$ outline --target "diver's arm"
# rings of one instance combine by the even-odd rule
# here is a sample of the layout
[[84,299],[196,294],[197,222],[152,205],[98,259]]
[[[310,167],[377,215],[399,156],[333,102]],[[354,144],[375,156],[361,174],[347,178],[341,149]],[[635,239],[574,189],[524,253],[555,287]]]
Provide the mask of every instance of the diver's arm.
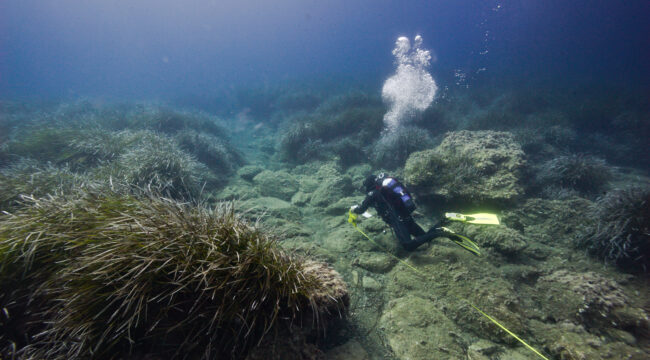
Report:
[[373,190],[368,193],[363,201],[360,206],[357,207],[352,210],[357,214],[361,214],[367,211],[368,207],[372,205],[372,204],[375,200],[375,191]]

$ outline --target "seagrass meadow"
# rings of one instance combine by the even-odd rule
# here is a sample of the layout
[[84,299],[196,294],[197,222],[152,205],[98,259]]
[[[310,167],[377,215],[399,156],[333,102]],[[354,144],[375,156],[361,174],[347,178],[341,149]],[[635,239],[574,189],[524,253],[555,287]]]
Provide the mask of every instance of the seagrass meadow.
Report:
[[[0,172],[1,323],[3,356],[29,359],[212,358],[342,359],[533,358],[537,356],[469,306],[479,307],[546,356],[559,359],[614,358],[645,358],[648,354],[648,180],[642,160],[615,166],[617,157],[583,144],[562,108],[520,115],[529,120],[513,128],[490,130],[481,111],[453,124],[441,133],[421,126],[425,119],[382,137],[382,103],[371,94],[357,90],[318,97],[297,92],[279,95],[271,111],[234,128],[228,119],[199,111],[152,104],[95,104],[85,101],[44,106],[2,102],[2,124],[8,130],[2,144],[3,163]],[[348,208],[364,199],[359,187],[369,172],[385,171],[405,180],[419,204],[414,218],[424,227],[434,224],[444,211],[490,210],[500,216],[501,226],[452,223],[450,228],[475,240],[483,253],[479,258],[443,237],[410,253],[400,248],[389,227],[375,216],[358,224],[373,241],[368,241],[346,222]],[[467,105],[438,102],[420,116],[445,117]],[[457,97],[450,101],[476,105],[474,98]],[[499,97],[489,107],[513,105]],[[624,141],[613,132],[608,143]]]

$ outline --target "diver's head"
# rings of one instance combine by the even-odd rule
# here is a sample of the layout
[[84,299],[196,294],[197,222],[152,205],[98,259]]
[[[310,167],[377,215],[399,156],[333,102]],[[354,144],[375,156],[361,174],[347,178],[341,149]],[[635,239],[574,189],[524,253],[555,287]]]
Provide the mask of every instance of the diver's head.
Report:
[[363,190],[367,192],[368,191],[373,190],[375,186],[376,175],[372,174],[367,176],[363,183]]

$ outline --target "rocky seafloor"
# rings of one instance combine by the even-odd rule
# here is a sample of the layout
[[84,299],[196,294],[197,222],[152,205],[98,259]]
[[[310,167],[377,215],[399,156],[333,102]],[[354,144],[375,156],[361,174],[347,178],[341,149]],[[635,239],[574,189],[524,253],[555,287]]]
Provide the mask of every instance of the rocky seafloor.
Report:
[[[565,359],[590,359],[647,358],[648,287],[646,274],[630,275],[594,259],[583,249],[575,247],[574,240],[588,223],[593,201],[576,196],[560,200],[537,198],[524,199],[497,213],[503,221],[499,226],[454,224],[454,230],[475,240],[483,250],[483,256],[477,257],[444,238],[439,238],[411,253],[399,249],[390,229],[376,217],[363,221],[360,226],[381,248],[368,241],[346,222],[347,209],[364,198],[351,184],[359,184],[371,169],[368,165],[355,166],[344,171],[332,161],[296,167],[292,170],[264,170],[249,180],[242,179],[225,190],[226,194],[239,194],[246,207],[263,210],[269,222],[280,229],[286,238],[284,246],[318,256],[330,263],[342,274],[351,291],[349,325],[340,336],[351,340],[326,352],[326,359],[369,359],[394,357],[400,359],[532,359],[538,357],[473,310],[470,303],[485,311],[552,358]],[[459,197],[478,198],[482,201],[498,201],[521,194],[512,172],[500,170],[482,184],[457,186],[453,183],[435,184],[431,191],[443,192],[453,188]],[[415,218],[425,229],[434,224],[438,210],[464,211],[481,208],[467,204],[467,208],[424,208],[417,211]],[[476,136],[480,138],[509,135],[494,133],[451,133],[450,137]],[[410,164],[429,154],[414,153],[407,164],[405,178],[412,180],[415,175],[409,172]],[[507,161],[496,161],[512,170],[512,162],[509,155]],[[427,274],[427,279],[410,269],[408,264]],[[522,152],[507,151],[513,156],[523,156]],[[640,185],[649,180],[644,177],[638,177]],[[440,176],[443,172],[437,168],[434,173]],[[245,174],[253,169],[248,167],[242,170]],[[400,263],[392,254],[409,264]]]
[[[580,134],[579,118],[561,109],[522,108],[522,100],[498,98],[484,107],[469,98],[452,103],[439,102],[421,118],[389,135],[381,131],[382,104],[368,94],[355,92],[307,103],[299,94],[279,96],[269,112],[254,116],[240,113],[231,120],[151,105],[111,107],[80,103],[41,108],[4,102],[0,156],[0,204],[7,218],[25,206],[23,194],[37,199],[93,184],[157,189],[167,197],[177,199],[199,198],[208,203],[232,201],[289,252],[333,266],[346,283],[350,302],[346,312],[318,336],[289,333],[280,340],[262,341],[246,355],[251,359],[532,359],[541,358],[473,309],[475,305],[551,359],[647,359],[650,355],[650,288],[648,273],[650,179],[636,141],[623,141],[615,134]],[[361,183],[368,174],[384,171],[403,179],[415,196],[418,207],[413,217],[425,229],[437,222],[445,212],[496,212],[502,225],[451,224],[450,228],[475,240],[483,252],[479,258],[443,237],[410,253],[400,248],[389,227],[375,216],[358,225],[374,242],[369,241],[346,221],[349,207],[362,201]],[[618,111],[610,115],[620,137],[647,125],[649,114]],[[16,343],[9,319],[3,318],[3,341]],[[472,112],[463,111],[462,102],[475,104]],[[592,139],[603,140],[589,148]]]

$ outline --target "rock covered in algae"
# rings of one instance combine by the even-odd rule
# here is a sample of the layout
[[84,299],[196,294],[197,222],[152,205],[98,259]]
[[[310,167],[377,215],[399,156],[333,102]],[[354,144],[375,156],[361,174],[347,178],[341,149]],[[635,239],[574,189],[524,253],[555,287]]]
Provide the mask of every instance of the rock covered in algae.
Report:
[[237,170],[237,175],[241,177],[243,179],[249,181],[253,181],[253,178],[257,175],[264,170],[262,167],[255,165],[246,165],[244,166],[243,166]]
[[368,253],[362,253],[354,260],[353,264],[374,273],[385,273],[391,270],[397,261],[395,258],[385,253],[377,252],[370,252]]
[[252,215],[259,216],[263,218],[267,217],[272,219],[277,218],[289,220],[296,220],[300,217],[301,213],[299,208],[293,205],[288,202],[275,197],[256,197],[242,202],[241,207],[249,210],[247,211]]
[[516,230],[507,227],[503,225],[496,226],[476,225],[466,225],[460,233],[464,234],[475,241],[479,246],[491,248],[500,253],[507,256],[514,256],[518,254],[527,247],[527,240],[521,233]]
[[534,335],[535,339],[544,343],[548,344],[545,350],[556,358],[570,360],[624,359],[637,360],[644,360],[648,358],[648,354],[644,351],[622,341],[610,341],[603,337],[589,333],[583,326],[574,324],[569,322],[563,322],[551,324],[547,324],[533,319],[530,322],[530,328]]
[[464,352],[457,335],[461,332],[456,326],[432,301],[409,295],[404,297],[392,300],[388,304],[379,322],[379,326],[385,334],[389,344],[396,356],[401,359],[423,360],[436,359],[460,359],[465,357]]
[[610,327],[632,329],[647,329],[650,324],[647,313],[643,309],[633,306],[620,285],[615,281],[592,272],[575,273],[564,270],[559,270],[539,279],[537,286],[544,299],[543,303],[549,316],[558,321],[566,320],[596,328],[605,328]]
[[[450,290],[455,296],[454,300],[444,299],[440,300],[446,310],[446,315],[465,330],[469,331],[482,338],[501,343],[505,342],[511,345],[517,345],[518,342],[469,305],[471,304],[486,312],[501,323],[506,324],[509,330],[520,335],[526,333],[526,317],[530,311],[520,297],[519,291],[511,283],[499,278],[487,278],[476,279],[470,284],[464,286],[460,285]],[[466,298],[470,302],[459,301]]]
[[494,355],[500,351],[500,347],[494,343],[484,339],[482,339],[470,345],[467,350],[468,358],[475,360],[488,360]]
[[261,194],[265,196],[275,197],[283,200],[290,201],[292,196],[298,191],[299,184],[294,176],[283,170],[276,171],[264,170],[253,177],[253,181]]
[[339,200],[351,194],[353,187],[352,182],[350,177],[346,175],[342,175],[339,168],[335,165],[330,163],[327,163],[320,167],[315,175],[317,186],[311,194],[310,204],[314,206],[323,207],[336,203]]
[[520,183],[521,173],[525,164],[524,153],[511,133],[492,131],[460,131],[448,133],[440,145],[434,149],[414,153],[409,156],[404,171],[406,182],[417,189],[419,195],[439,195],[455,200],[476,202],[481,201],[508,202],[514,200],[523,194],[523,188]]
[[[227,202],[212,208],[193,206],[149,194],[121,194],[105,191],[79,191],[69,195],[30,200],[14,213],[0,215],[0,288],[20,290],[0,294],[12,321],[37,314],[39,321],[29,321],[22,339],[11,339],[9,332],[1,335],[14,343],[28,342],[16,353],[27,358],[76,359],[96,357],[123,358],[134,352],[172,358],[181,354],[190,358],[241,357],[275,326],[284,326],[284,318],[295,324],[324,324],[329,317],[340,317],[348,302],[345,283],[335,271],[324,264],[286,253],[276,245],[276,240],[268,231],[249,221]],[[15,349],[3,348],[3,357],[15,355]],[[40,300],[27,303],[28,298]]]

